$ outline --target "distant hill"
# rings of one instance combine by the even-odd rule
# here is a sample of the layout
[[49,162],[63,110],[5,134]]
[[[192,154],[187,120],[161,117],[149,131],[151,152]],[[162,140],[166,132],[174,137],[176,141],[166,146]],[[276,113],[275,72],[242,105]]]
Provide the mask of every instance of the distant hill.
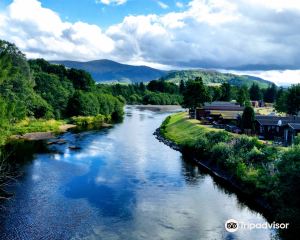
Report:
[[161,79],[167,81],[171,82],[178,83],[182,80],[186,81],[190,79],[194,79],[197,77],[201,77],[203,80],[205,84],[213,85],[217,85],[225,82],[229,82],[231,84],[236,86],[240,86],[245,85],[250,86],[254,83],[257,83],[260,87],[265,88],[269,86],[272,82],[257,77],[245,75],[241,76],[233,74],[227,73],[222,73],[212,70],[184,70],[182,71],[173,71],[162,77]]
[[109,60],[96,60],[94,61],[85,62],[69,61],[52,61],[52,63],[61,64],[69,68],[82,69],[90,73],[96,82],[123,82],[127,83],[146,82],[153,80],[160,79],[176,83],[179,83],[181,79],[185,81],[189,79],[194,79],[197,77],[202,77],[204,83],[212,85],[220,84],[224,82],[228,82],[233,85],[239,86],[244,85],[250,86],[254,82],[264,88],[272,83],[257,77],[246,75],[242,76],[210,70],[200,70],[164,71],[145,66],[135,66],[123,64]]
[[75,68],[84,70],[89,72],[92,76],[96,82],[126,82],[130,83],[141,82],[146,82],[157,79],[165,75],[167,73],[164,71],[155,69],[150,67],[144,66],[134,66],[130,65],[122,64],[109,60],[97,60],[93,61],[86,62],[68,61],[52,61],[52,63],[60,64],[64,65],[69,68]]

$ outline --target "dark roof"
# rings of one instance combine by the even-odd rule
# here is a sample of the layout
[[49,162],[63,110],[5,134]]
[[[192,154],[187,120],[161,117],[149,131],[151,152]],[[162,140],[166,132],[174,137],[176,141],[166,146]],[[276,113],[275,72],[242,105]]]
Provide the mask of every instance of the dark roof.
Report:
[[245,108],[238,105],[233,105],[231,106],[204,106],[203,109],[206,110],[213,110],[228,111],[243,111],[244,109]]
[[234,102],[219,101],[215,101],[210,103],[205,103],[204,106],[207,107],[211,107],[215,106],[213,107],[220,106],[234,106],[238,105]]
[[287,125],[290,123],[300,124],[300,117],[288,117],[272,116],[268,116],[258,115],[256,116],[256,120],[260,125],[269,126],[277,126],[279,125],[279,121],[281,121],[281,124],[282,126]]
[[287,124],[290,125],[288,126],[295,130],[300,130],[300,123],[291,123]]

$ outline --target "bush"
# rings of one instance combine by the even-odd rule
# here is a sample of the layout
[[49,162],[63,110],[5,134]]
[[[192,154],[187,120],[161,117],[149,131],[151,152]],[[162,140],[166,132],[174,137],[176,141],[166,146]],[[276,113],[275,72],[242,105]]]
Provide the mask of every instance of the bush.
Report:
[[228,143],[229,142],[233,139],[232,134],[229,133],[225,131],[211,131],[207,133],[206,132],[206,137],[207,137],[210,144],[213,145],[218,144],[216,143],[224,142]]
[[226,163],[230,157],[233,153],[233,151],[232,146],[227,144],[224,142],[220,142],[218,143],[212,147],[211,152],[210,158],[215,161],[217,162],[218,166],[222,167],[226,167]]

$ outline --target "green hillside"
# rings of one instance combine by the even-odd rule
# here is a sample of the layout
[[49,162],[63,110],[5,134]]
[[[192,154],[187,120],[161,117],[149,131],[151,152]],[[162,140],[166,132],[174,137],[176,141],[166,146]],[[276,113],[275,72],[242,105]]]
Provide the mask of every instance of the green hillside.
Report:
[[257,83],[261,88],[267,88],[272,82],[261,79],[256,77],[248,76],[241,76],[228,73],[221,73],[216,71],[202,70],[185,70],[181,71],[173,71],[161,78],[161,79],[166,81],[175,83],[177,84],[182,80],[186,81],[190,79],[194,79],[197,77],[201,77],[203,80],[205,84],[212,85],[217,84],[221,84],[225,82],[229,82],[232,85],[238,86],[247,85],[248,87],[252,85],[253,83]]

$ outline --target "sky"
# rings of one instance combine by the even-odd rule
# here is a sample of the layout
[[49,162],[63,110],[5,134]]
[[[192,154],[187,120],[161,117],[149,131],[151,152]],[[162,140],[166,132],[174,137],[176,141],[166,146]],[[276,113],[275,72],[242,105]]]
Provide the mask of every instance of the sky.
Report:
[[42,57],[48,60],[75,60],[84,61],[100,59],[108,59],[136,65],[146,65],[162,69],[202,68],[227,69],[238,74],[251,73],[283,85],[300,82],[300,2],[296,0],[125,0],[0,0],[0,38],[15,43],[30,58]]

